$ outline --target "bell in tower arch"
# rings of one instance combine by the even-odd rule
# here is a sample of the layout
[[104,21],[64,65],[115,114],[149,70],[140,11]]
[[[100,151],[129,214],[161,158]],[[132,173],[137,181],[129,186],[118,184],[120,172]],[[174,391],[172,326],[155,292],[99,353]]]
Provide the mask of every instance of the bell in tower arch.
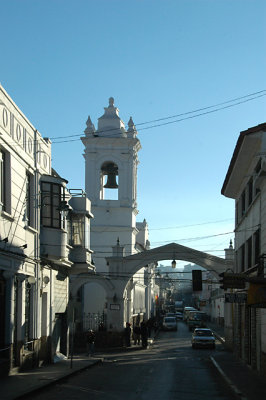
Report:
[[116,180],[116,174],[112,171],[108,173],[107,177],[107,181],[105,185],[104,184],[104,188],[113,189],[119,188],[118,187]]
[[102,167],[102,171],[104,175],[107,175],[107,180],[104,186],[104,188],[111,189],[117,189],[118,187],[117,180],[116,182],[116,177],[118,174],[118,167],[113,163],[105,163]]

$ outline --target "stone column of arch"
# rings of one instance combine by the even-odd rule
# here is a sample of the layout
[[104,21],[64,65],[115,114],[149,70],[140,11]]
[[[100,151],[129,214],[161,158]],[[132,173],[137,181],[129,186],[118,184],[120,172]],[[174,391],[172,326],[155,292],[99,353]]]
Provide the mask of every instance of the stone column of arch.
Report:
[[77,308],[77,298],[78,290],[84,285],[88,283],[95,282],[104,288],[106,293],[107,309],[106,308],[107,328],[108,331],[119,331],[123,328],[123,324],[124,314],[124,298],[125,282],[120,280],[112,279],[106,275],[106,276],[94,274],[83,273],[78,275],[71,277],[70,286],[70,299],[68,309],[68,315],[70,323],[73,319],[73,312],[74,314],[74,320],[77,312],[73,311]]

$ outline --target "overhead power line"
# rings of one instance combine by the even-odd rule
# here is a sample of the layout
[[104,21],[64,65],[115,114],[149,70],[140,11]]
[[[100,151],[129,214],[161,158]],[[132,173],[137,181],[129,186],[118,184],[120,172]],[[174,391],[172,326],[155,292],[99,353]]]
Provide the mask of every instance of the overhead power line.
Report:
[[[179,242],[187,242],[206,239],[233,234],[234,234],[234,231],[229,231],[227,232],[222,232],[215,234],[210,235],[202,236],[187,238],[182,238],[173,240],[169,240],[157,242],[153,242],[153,247],[148,250],[153,250],[157,248],[158,247],[164,246],[163,243],[174,243],[179,244]],[[97,250],[97,249],[102,248],[102,249],[107,248],[109,249],[115,246],[115,243],[112,247],[112,245],[105,245],[107,244],[99,245],[99,243],[96,247],[95,253],[97,253],[110,254],[110,250],[106,251],[102,250],[102,251]],[[254,232],[254,229],[258,228],[259,224],[240,230],[238,230],[238,234],[240,232]],[[140,255],[141,258],[142,252],[132,253],[133,252],[128,252],[129,255]],[[130,246],[133,244],[131,243],[120,243],[121,246]],[[49,244],[49,246],[57,247],[58,246],[62,246],[58,244]],[[161,245],[155,247],[154,244],[157,244],[155,243],[160,243]],[[172,250],[170,250],[169,254],[173,254]],[[43,243],[44,246],[48,245],[47,243]],[[215,251],[220,251],[218,250],[212,250]]]
[[[193,119],[202,116],[216,112],[229,108],[237,106],[241,104],[255,100],[262,97],[266,96],[266,90],[263,90],[256,92],[239,97],[219,103],[212,105],[181,113],[169,116],[163,117],[148,121],[142,122],[135,124],[136,127],[139,127],[138,131],[150,129],[167,125],[181,122],[189,119]],[[81,136],[81,133],[77,134],[73,134],[54,137],[49,137],[49,139],[53,140],[53,144],[66,143],[70,142],[79,141]],[[21,148],[22,145],[12,140],[10,141],[6,141],[6,143],[12,146]],[[101,131],[96,131],[96,134],[106,133],[116,131],[117,129],[112,128]],[[168,121],[158,124],[141,127],[143,125],[151,124],[156,123],[160,121]],[[43,137],[39,140],[35,140],[35,143],[43,143]],[[173,119],[178,117],[183,117],[176,120],[170,121],[166,120]],[[68,138],[76,138],[74,139],[67,139]],[[66,140],[57,140],[59,139],[64,139]]]
[[[136,124],[135,126],[138,126],[150,123],[158,122],[164,120],[170,119],[186,115],[192,114],[212,108],[220,106],[237,101],[253,96],[258,95],[259,98],[260,97],[265,95],[266,90],[263,90],[256,92],[243,96],[239,97],[229,100],[219,103],[209,106],[197,109],[183,113],[177,114],[171,116],[160,118],[158,119]],[[257,97],[254,97],[255,100]],[[249,99],[252,100],[254,99]]]
[[234,219],[233,218],[229,218],[227,219],[219,220],[206,222],[198,223],[197,224],[183,225],[168,227],[150,228],[149,227],[149,231],[160,230],[168,230],[185,228],[189,227],[193,227],[198,226],[211,224],[216,223],[226,222],[230,221],[234,221]]
[[[172,226],[168,227],[148,228],[149,233],[150,231],[165,230],[172,230],[181,229],[199,226],[205,225],[214,224],[231,221],[234,221],[234,218],[227,218],[229,219],[217,220],[211,221],[193,224],[184,225]],[[106,227],[102,227],[102,230],[99,230],[100,226],[97,226],[98,231],[97,232],[97,233],[110,232],[118,232],[118,230],[116,229],[110,229]],[[132,230],[132,228],[128,228],[130,229],[123,229],[123,232],[131,232]]]
[[[153,125],[146,127],[138,128],[138,131],[150,129],[170,124],[181,122],[185,120],[196,118],[205,115],[216,112],[242,104],[247,102],[252,101],[261,97],[266,96],[266,90],[262,90],[250,94],[229,100],[209,106],[200,108],[186,112],[160,118],[148,121],[134,124],[136,127],[144,125],[151,124],[158,122],[167,120],[179,117],[185,117],[173,121],[169,121],[158,124]],[[79,140],[81,134],[75,134],[71,135],[67,135],[55,137],[52,137],[49,139],[54,140],[61,139],[65,138],[78,137],[78,139],[74,139],[58,141],[53,141],[53,143],[59,143],[68,142]],[[106,133],[118,130],[115,128],[111,128],[101,131],[96,131],[96,134]],[[228,104],[232,102],[234,104]]]

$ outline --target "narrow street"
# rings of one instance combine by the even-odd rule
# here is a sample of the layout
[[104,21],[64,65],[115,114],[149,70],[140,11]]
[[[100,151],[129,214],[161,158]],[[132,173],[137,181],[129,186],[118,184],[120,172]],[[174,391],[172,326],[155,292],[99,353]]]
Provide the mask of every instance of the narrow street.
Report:
[[39,400],[51,400],[60,398],[69,399],[122,399],[133,400],[137,399],[144,400],[152,399],[161,400],[173,399],[186,400],[233,399],[235,398],[211,362],[209,357],[218,352],[224,351],[222,345],[217,342],[216,350],[202,349],[192,350],[191,345],[191,333],[183,322],[178,322],[178,332],[161,332],[151,348],[146,350],[130,351],[114,354],[104,355],[104,362],[100,365],[94,367],[69,378],[49,388],[43,390],[36,395],[26,397],[34,399],[37,395]]

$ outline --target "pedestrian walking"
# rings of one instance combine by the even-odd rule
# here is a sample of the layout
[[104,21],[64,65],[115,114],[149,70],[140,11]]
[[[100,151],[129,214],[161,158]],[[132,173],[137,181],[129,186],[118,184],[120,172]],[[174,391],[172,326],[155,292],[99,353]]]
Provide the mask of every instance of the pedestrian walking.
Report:
[[131,324],[128,322],[127,321],[124,333],[125,335],[125,342],[127,347],[130,347],[131,345],[131,326],[130,328]]
[[154,324],[154,328],[155,334],[156,334],[159,328],[159,320],[157,319],[155,319]]
[[147,348],[148,340],[148,332],[147,325],[145,321],[142,321],[140,329],[141,330],[141,334],[142,346],[143,348]]
[[141,332],[140,327],[139,325],[135,325],[133,328],[133,335],[134,345],[138,344],[139,346],[140,344]]
[[152,331],[154,323],[153,318],[149,318],[149,320],[147,322],[148,336],[150,339]]
[[87,354],[88,356],[92,356],[94,355],[95,345],[95,332],[92,330],[88,330],[86,337],[87,349]]

